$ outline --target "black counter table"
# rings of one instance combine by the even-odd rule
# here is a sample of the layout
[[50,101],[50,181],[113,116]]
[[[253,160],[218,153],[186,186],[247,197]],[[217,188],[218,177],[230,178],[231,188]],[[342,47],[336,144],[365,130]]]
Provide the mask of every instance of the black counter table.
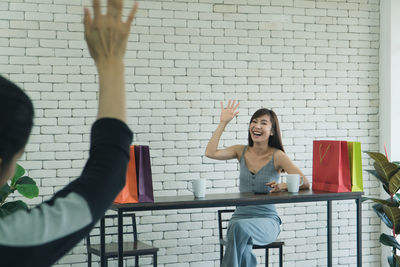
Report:
[[[118,212],[118,233],[119,253],[118,266],[123,267],[122,245],[123,241],[122,232],[122,216],[123,212],[181,209],[205,208],[216,207],[241,206],[260,204],[275,204],[326,201],[327,205],[327,266],[332,267],[332,201],[337,201],[354,199],[356,203],[356,213],[357,253],[357,266],[362,267],[361,210],[361,197],[364,192],[354,192],[336,193],[307,190],[302,190],[297,193],[282,192],[269,194],[237,193],[206,194],[205,198],[196,199],[191,195],[177,196],[155,197],[154,203],[113,204],[110,209]],[[102,258],[102,267],[105,262]]]

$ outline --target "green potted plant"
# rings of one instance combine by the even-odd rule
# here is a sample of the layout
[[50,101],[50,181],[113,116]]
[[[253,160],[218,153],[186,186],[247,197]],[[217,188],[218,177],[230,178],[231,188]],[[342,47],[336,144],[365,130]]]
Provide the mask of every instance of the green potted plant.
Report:
[[373,209],[378,216],[387,227],[392,230],[392,235],[382,233],[379,240],[383,245],[392,247],[393,254],[387,258],[390,267],[400,267],[400,256],[396,256],[396,249],[400,249],[400,244],[397,242],[396,237],[400,232],[400,194],[397,193],[400,187],[400,162],[390,162],[384,154],[375,152],[366,152],[374,161],[374,170],[366,170],[376,177],[382,183],[384,191],[389,194],[389,199],[383,199],[364,197],[363,200],[371,200],[377,203],[373,205]]
[[7,182],[0,190],[0,217],[6,216],[18,210],[23,209],[28,210],[28,206],[24,201],[20,200],[10,201],[6,201],[7,197],[11,194],[17,191],[23,196],[31,199],[38,196],[39,192],[38,186],[37,186],[35,181],[31,178],[27,176],[24,176],[25,170],[21,165],[17,164],[16,171],[9,185]]

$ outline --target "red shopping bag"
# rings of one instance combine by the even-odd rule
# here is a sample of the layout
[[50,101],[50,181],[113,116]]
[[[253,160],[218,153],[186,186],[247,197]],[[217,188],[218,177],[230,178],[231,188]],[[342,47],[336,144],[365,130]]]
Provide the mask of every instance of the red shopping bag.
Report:
[[118,195],[114,201],[116,203],[138,203],[137,177],[136,172],[135,151],[134,146],[130,146],[130,159],[128,163],[127,171],[126,176],[126,183],[124,187]]
[[312,188],[316,190],[334,192],[351,192],[351,181],[349,159],[347,141],[314,140],[313,143],[313,167]]
[[152,177],[151,164],[150,159],[149,146],[139,145],[135,147],[136,174],[138,185],[138,196],[139,202],[154,202],[153,190],[152,181]]

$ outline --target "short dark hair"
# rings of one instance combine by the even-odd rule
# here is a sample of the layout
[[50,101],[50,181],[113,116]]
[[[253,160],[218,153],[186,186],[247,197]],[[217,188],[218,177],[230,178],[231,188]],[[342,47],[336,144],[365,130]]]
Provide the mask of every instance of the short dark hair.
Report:
[[26,144],[28,140],[33,124],[34,111],[32,102],[25,92],[15,84],[0,75],[0,157],[2,160],[2,167],[7,168],[10,161]]
[[[269,140],[268,145],[275,148],[282,150],[284,152],[281,135],[280,130],[279,122],[277,117],[274,111],[264,108],[262,108],[258,110],[251,116],[250,123],[255,119],[265,115],[269,116],[271,121],[272,127],[271,132],[272,130],[273,135],[269,137]],[[248,136],[248,146],[252,147],[254,144],[250,134],[250,130],[249,129]]]

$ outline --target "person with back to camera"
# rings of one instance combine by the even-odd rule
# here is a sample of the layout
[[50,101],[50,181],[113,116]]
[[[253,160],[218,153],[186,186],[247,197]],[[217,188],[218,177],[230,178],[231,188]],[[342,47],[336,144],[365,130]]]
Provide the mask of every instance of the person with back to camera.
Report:
[[[51,266],[69,251],[89,233],[91,229],[107,210],[125,183],[126,170],[129,159],[129,148],[132,141],[132,132],[125,123],[126,119],[124,73],[124,64],[123,60],[131,25],[137,9],[136,2],[131,10],[125,23],[121,19],[123,0],[108,0],[106,15],[100,13],[100,0],[93,0],[94,19],[86,8],[84,12],[84,22],[85,38],[91,55],[95,62],[99,75],[99,103],[97,119],[92,126],[89,158],[80,176],[57,193],[49,200],[28,211],[21,210],[0,219],[0,266],[30,266]],[[33,105],[28,96],[17,86],[8,80],[0,76],[0,188],[14,175],[16,163],[23,152],[29,137],[33,123]]]
[[[219,140],[226,126],[238,113],[239,102],[229,100],[227,107],[221,102],[221,108],[220,123],[208,143],[205,154],[209,158],[221,160],[238,159],[240,165],[239,188],[240,192],[276,192],[287,190],[287,183],[279,183],[280,174],[283,170],[289,174],[299,174],[303,179],[303,184],[299,189],[309,189],[309,182],[300,170],[289,158],[285,153],[282,144],[279,123],[276,115],[272,110],[261,108],[252,115],[248,131],[248,145],[234,145],[224,149],[218,149]],[[265,204],[267,205],[237,206],[228,226],[227,237],[228,242],[221,267],[253,267],[257,265],[257,261],[252,249],[253,244],[258,245],[264,245],[274,242],[279,234],[281,221],[273,204]]]

